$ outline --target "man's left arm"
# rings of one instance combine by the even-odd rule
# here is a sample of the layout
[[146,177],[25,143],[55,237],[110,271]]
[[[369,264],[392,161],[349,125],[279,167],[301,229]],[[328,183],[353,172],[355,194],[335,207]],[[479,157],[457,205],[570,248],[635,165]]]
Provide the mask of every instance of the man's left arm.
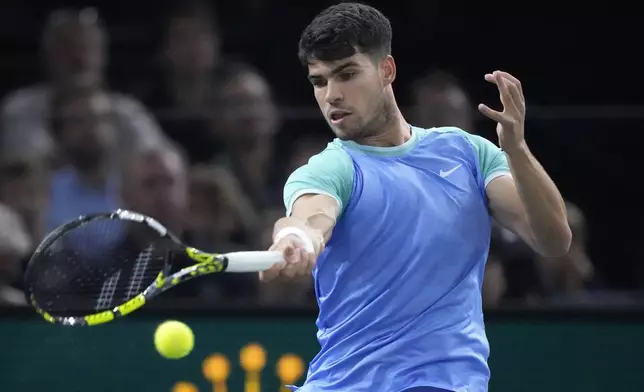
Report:
[[545,256],[552,257],[564,256],[568,251],[571,241],[571,233],[567,221],[565,205],[557,188],[545,171],[531,153],[527,150],[521,154],[509,156],[508,163],[513,176],[500,176],[491,181],[486,188],[489,203],[489,207],[493,217],[503,226],[517,234],[537,252]]
[[516,233],[537,252],[545,256],[554,257],[565,255],[569,251],[572,236],[567,220],[566,210],[563,198],[554,183],[530,151],[524,139],[525,101],[519,80],[504,72],[497,71],[486,76],[486,80],[497,85],[499,89],[504,112],[495,111],[484,105],[479,105],[479,110],[488,117],[496,121],[500,144],[505,153],[512,176],[499,176],[490,181],[486,188],[491,213],[500,224]]

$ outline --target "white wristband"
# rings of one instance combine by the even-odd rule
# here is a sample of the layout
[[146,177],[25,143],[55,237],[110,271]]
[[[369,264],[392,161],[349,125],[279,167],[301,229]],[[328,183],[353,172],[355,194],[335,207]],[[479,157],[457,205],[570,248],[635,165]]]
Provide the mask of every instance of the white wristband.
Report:
[[286,227],[282,229],[275,235],[274,242],[276,243],[286,236],[289,235],[294,235],[298,237],[303,243],[305,250],[310,253],[315,253],[315,248],[313,242],[309,236],[302,230],[296,227],[290,226],[291,227]]

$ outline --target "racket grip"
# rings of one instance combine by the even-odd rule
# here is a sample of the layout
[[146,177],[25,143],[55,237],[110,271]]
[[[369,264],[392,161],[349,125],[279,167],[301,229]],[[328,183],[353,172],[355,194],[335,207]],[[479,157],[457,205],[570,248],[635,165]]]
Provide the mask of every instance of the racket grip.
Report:
[[280,252],[266,251],[244,251],[240,252],[232,252],[225,255],[228,260],[228,265],[225,272],[258,272],[268,270],[274,265],[280,263],[284,263],[284,260]]

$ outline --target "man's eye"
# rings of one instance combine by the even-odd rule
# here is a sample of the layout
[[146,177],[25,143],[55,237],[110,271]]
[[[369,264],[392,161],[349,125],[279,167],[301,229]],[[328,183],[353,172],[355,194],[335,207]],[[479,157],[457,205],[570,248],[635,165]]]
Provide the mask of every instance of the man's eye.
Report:
[[311,80],[312,85],[316,87],[323,87],[326,85],[326,81],[321,79],[313,79],[315,80]]
[[347,72],[340,74],[340,78],[342,81],[346,81],[351,79],[356,76],[356,72]]

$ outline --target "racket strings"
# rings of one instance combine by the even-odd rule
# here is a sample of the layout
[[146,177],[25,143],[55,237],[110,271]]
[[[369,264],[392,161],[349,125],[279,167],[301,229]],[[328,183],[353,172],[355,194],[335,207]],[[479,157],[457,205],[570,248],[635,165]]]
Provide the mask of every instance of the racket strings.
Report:
[[28,279],[32,294],[38,306],[51,314],[65,317],[80,316],[112,308],[121,304],[134,297],[151,284],[166,267],[167,241],[147,226],[136,222],[103,218],[89,221],[62,234],[32,259],[31,273]]
[[138,255],[135,264],[128,288],[127,295],[128,297],[132,297],[139,293],[144,287],[142,287],[144,282],[146,281],[146,274],[149,265],[153,256],[154,245],[150,245],[143,251]]

